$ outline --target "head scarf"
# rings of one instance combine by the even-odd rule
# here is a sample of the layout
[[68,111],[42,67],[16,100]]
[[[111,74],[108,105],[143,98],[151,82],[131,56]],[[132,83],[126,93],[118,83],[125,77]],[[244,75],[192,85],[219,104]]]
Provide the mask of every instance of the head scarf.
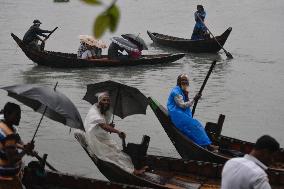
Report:
[[189,80],[189,76],[186,74],[180,74],[177,79],[177,85],[180,86],[181,86],[181,82],[182,78],[187,78],[185,79]]
[[106,90],[105,92],[97,93],[96,95],[98,98],[98,102],[99,102],[105,97],[110,97],[108,92]]

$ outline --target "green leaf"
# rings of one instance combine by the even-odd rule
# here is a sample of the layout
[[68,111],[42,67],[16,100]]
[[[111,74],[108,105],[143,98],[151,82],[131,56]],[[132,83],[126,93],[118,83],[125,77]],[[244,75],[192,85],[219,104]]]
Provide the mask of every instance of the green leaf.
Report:
[[88,4],[93,5],[100,5],[103,3],[99,0],[80,0]]
[[111,32],[114,32],[117,28],[120,16],[120,12],[117,6],[115,4],[111,6],[97,17],[94,24],[93,28],[93,32],[96,38],[100,38],[105,32],[108,28],[109,28]]
[[110,23],[109,27],[111,32],[114,32],[117,28],[118,23],[120,18],[120,12],[117,6],[115,4],[113,5],[107,10],[107,14],[108,14],[110,19]]
[[109,16],[105,14],[105,12],[101,14],[96,18],[93,29],[93,32],[96,38],[100,38],[104,33],[109,26],[110,22],[110,20]]

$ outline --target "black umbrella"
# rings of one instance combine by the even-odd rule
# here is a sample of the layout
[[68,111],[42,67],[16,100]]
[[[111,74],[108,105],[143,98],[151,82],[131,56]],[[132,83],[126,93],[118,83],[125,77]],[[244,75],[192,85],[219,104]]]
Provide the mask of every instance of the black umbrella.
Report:
[[146,114],[147,104],[148,106],[148,101],[145,95],[140,92],[137,88],[132,87],[119,83],[110,80],[108,81],[92,84],[87,85],[87,91],[83,99],[91,103],[92,104],[96,103],[98,100],[96,96],[97,93],[103,92],[107,91],[109,93],[111,100],[113,108],[114,115],[116,115],[123,119],[127,116],[135,114]]
[[144,50],[148,50],[148,48],[144,40],[140,37],[139,38],[139,33],[138,35],[130,34],[122,34],[121,36],[126,39],[130,41],[136,45],[141,49]]
[[110,40],[114,43],[121,47],[122,48],[128,51],[134,52],[138,52],[140,51],[138,47],[133,43],[123,38],[119,37],[112,37]]
[[[41,86],[29,84],[24,84],[22,85],[18,85],[3,87],[0,89],[6,90],[9,96],[30,107],[35,111],[40,113],[48,117],[53,120],[57,121],[72,128],[75,128],[79,129],[84,130],[84,128],[81,117],[77,109],[74,104],[70,100],[70,99],[63,94],[55,90],[48,87]],[[37,127],[38,128],[43,117],[43,115]],[[32,140],[32,142],[36,134],[37,129]]]

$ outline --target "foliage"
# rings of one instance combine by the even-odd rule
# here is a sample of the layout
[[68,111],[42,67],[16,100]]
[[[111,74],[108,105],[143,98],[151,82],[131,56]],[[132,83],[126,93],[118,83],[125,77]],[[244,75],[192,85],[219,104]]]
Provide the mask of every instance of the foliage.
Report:
[[[93,27],[93,33],[96,38],[100,38],[106,31],[108,28],[111,32],[115,32],[117,28],[120,17],[120,11],[116,4],[116,0],[114,0],[109,7],[108,7],[101,13],[97,16],[94,22]],[[80,0],[87,4],[97,6],[97,5],[101,5],[103,4],[101,1],[97,0]]]

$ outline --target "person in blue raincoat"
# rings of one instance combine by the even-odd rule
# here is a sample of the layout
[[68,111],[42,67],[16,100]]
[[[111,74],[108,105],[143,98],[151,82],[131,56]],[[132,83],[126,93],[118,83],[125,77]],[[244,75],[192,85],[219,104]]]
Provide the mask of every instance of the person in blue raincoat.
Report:
[[202,95],[197,94],[191,102],[188,97],[189,91],[189,77],[185,74],[180,74],[177,79],[177,84],[171,91],[168,99],[167,106],[168,112],[171,120],[176,127],[185,135],[194,142],[199,145],[210,150],[215,150],[219,148],[211,144],[211,141],[207,135],[204,128],[200,122],[192,117],[192,113],[190,108],[193,104],[195,100],[199,99]]
[[194,16],[196,23],[194,27],[193,32],[191,38],[191,40],[199,40],[211,37],[208,34],[206,26],[205,27],[204,22],[206,15],[206,13],[202,5],[197,5],[197,10],[194,14]]

